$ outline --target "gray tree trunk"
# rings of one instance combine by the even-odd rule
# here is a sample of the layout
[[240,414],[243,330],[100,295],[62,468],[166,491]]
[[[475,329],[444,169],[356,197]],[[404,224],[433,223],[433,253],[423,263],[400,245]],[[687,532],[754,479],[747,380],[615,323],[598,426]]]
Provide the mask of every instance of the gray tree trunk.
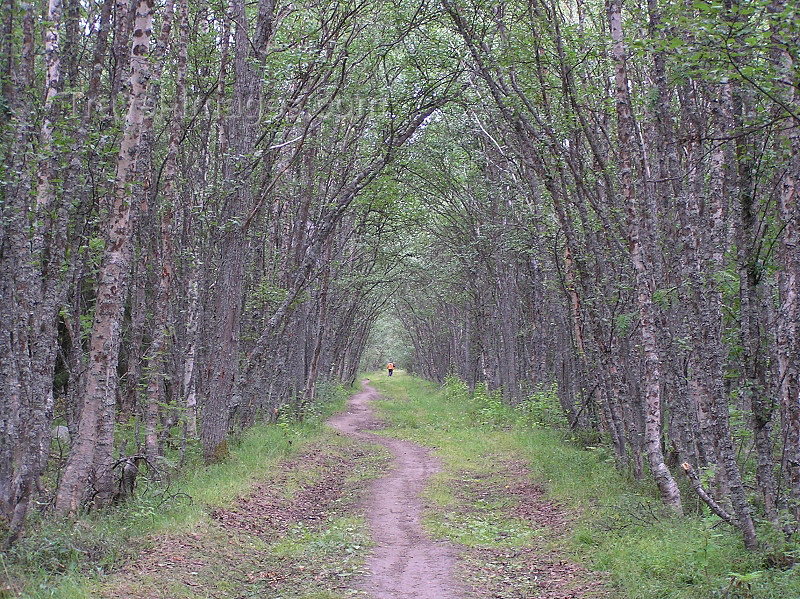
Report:
[[630,101],[626,63],[626,48],[623,36],[620,0],[610,0],[607,5],[615,68],[615,83],[619,152],[619,171],[621,192],[625,202],[628,220],[628,238],[632,264],[635,272],[637,305],[639,312],[645,379],[645,444],[651,472],[659,488],[663,502],[677,512],[682,512],[680,492],[676,482],[665,463],[661,443],[662,425],[660,357],[658,351],[657,334],[650,278],[651,270],[643,251],[640,227],[643,217],[634,186],[632,152],[634,129],[632,110]]
[[152,0],[140,0],[137,4],[133,46],[131,52],[130,101],[118,157],[111,212],[109,218],[105,252],[100,270],[94,321],[91,335],[88,366],[81,387],[83,399],[78,428],[56,496],[55,509],[64,514],[76,514],[88,492],[95,488],[99,505],[112,499],[113,431],[118,385],[116,370],[120,346],[121,324],[129,279],[132,231],[135,214],[131,205],[128,186],[133,181],[137,149],[144,117],[143,106],[150,74],[149,53],[153,17]]

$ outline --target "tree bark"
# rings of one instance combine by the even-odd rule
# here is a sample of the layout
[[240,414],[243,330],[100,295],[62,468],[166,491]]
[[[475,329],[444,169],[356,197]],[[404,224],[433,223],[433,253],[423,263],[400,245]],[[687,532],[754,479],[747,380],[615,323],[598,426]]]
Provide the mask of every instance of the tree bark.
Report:
[[112,471],[113,463],[113,427],[118,385],[116,370],[120,346],[121,324],[129,279],[132,231],[135,215],[128,186],[133,182],[138,142],[142,134],[143,108],[150,71],[148,59],[153,19],[153,0],[139,0],[137,4],[131,54],[130,101],[118,158],[105,251],[100,271],[94,321],[92,329],[88,367],[82,385],[83,402],[78,428],[57,493],[55,507],[62,514],[76,515],[88,491],[94,488],[97,494],[95,503],[102,505],[109,503],[113,495]]
[[[163,198],[158,215],[160,219],[160,242],[155,250],[158,276],[154,309],[152,339],[147,359],[147,406],[145,422],[145,450],[148,460],[154,463],[160,452],[158,428],[160,412],[167,403],[164,377],[173,324],[172,319],[175,260],[174,236],[173,232],[178,196],[176,181],[177,175],[177,160],[180,140],[183,130],[186,94],[186,76],[188,25],[188,11],[187,0],[180,0],[179,17],[178,64],[175,96],[167,155],[163,167],[164,182],[162,193]],[[163,29],[161,43],[168,44]],[[170,21],[174,9],[169,11]]]
[[[741,323],[740,333],[743,352],[742,362],[744,391],[752,414],[752,425],[757,456],[756,479],[764,502],[765,516],[775,524],[778,518],[774,450],[772,438],[775,401],[770,390],[766,323],[769,319],[770,303],[766,298],[764,283],[765,272],[760,263],[762,259],[759,249],[764,245],[759,232],[762,228],[758,218],[759,208],[754,192],[754,180],[755,162],[753,154],[755,143],[751,137],[743,134],[736,139],[736,150],[738,201],[736,205],[735,220]],[[743,129],[744,121],[752,116],[751,102],[743,90],[738,91],[737,129]]]
[[[33,5],[26,5],[22,18],[21,50],[18,65],[10,63],[11,77],[4,81],[7,107],[14,130],[7,155],[0,230],[0,320],[3,332],[0,344],[0,392],[7,400],[0,403],[0,514],[8,521],[7,543],[12,543],[21,531],[30,501],[49,457],[53,404],[53,381],[57,349],[57,318],[64,296],[64,268],[69,207],[58,201],[56,170],[63,148],[55,142],[53,132],[62,111],[58,95],[62,88],[60,37],[62,8],[60,0],[50,0],[48,7],[48,27],[45,33],[45,90],[38,139],[39,160],[30,160],[33,140],[34,57],[35,53]],[[37,183],[34,193],[31,163],[38,165]]]
[[677,512],[682,513],[680,492],[676,482],[665,463],[661,444],[662,422],[660,357],[658,352],[657,333],[649,274],[651,270],[642,247],[640,224],[643,218],[634,185],[632,154],[634,127],[626,64],[626,48],[623,37],[621,7],[621,0],[609,0],[607,7],[613,49],[619,153],[619,172],[621,192],[625,202],[628,221],[628,239],[632,264],[635,272],[637,305],[639,312],[645,379],[645,441],[650,468],[665,504]]
[[317,324],[311,360],[308,370],[306,386],[301,399],[301,410],[314,401],[319,371],[320,356],[324,339],[326,335],[326,326],[330,277],[330,265],[331,249],[333,238],[327,242],[323,255],[323,262],[326,266],[322,276],[321,287],[319,295],[319,304],[315,320]]
[[[787,48],[797,44],[797,33],[790,37],[779,20],[788,8],[783,0],[773,0],[767,8],[775,20],[771,27],[772,57],[777,67],[778,95],[782,104],[775,111],[779,117],[780,133],[777,137],[775,150],[785,168],[777,176],[777,214],[784,227],[778,245],[778,257],[781,268],[776,272],[778,290],[777,331],[776,338],[778,374],[778,393],[781,409],[781,435],[783,443],[780,472],[785,476],[791,501],[787,503],[796,523],[800,521],[800,353],[797,348],[800,343],[800,181],[800,127],[798,93],[800,78],[794,56]],[[794,114],[787,114],[790,109]]]
[[[246,230],[240,225],[253,208],[251,174],[245,169],[248,158],[254,149],[256,125],[261,119],[262,83],[250,61],[259,53],[258,43],[266,43],[266,39],[251,45],[244,1],[232,0],[230,7],[231,20],[235,24],[234,43],[234,69],[235,79],[231,115],[228,119],[225,132],[229,153],[223,160],[223,178],[230,189],[224,198],[220,218],[221,225],[216,233],[219,259],[218,271],[214,275],[211,322],[209,332],[216,346],[206,369],[207,384],[202,408],[201,437],[205,461],[210,462],[226,457],[230,412],[238,407],[235,395],[239,376],[239,346],[244,283],[244,254],[247,243]],[[272,17],[259,13],[259,21]]]
[[[704,268],[705,286],[703,295],[704,305],[699,324],[706,330],[705,339],[707,343],[703,346],[706,367],[704,373],[714,413],[716,444],[719,458],[724,468],[737,521],[737,525],[742,533],[745,547],[751,551],[759,548],[756,534],[736,456],[730,425],[728,404],[724,386],[724,364],[722,295],[717,278],[725,269],[724,253],[727,244],[725,220],[726,204],[724,195],[730,187],[727,175],[731,154],[728,150],[730,143],[719,141],[711,152],[710,187],[707,207],[711,228]],[[721,137],[731,130],[731,89],[729,83],[723,83],[719,88],[713,115],[713,120]]]

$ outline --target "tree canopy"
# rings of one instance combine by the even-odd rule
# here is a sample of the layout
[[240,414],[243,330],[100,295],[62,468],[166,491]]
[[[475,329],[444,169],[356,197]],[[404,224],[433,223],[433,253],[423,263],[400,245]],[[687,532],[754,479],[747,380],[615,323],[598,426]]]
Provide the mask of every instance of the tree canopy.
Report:
[[[555,389],[569,427],[598,431],[612,447],[618,468],[654,481],[664,502],[679,514],[686,509],[677,472],[702,473],[695,488],[713,511],[738,527],[748,548],[758,547],[754,522],[763,520],[793,535],[800,521],[800,317],[798,306],[800,129],[799,8],[782,0],[672,2],[389,0],[210,2],[135,0],[9,2],[2,4],[0,139],[0,511],[8,542],[20,533],[32,498],[66,516],[124,499],[120,465],[136,455],[155,463],[176,446],[182,456],[196,438],[207,462],[225,459],[229,435],[287,410],[301,417],[325,382],[352,382],[361,369],[390,361],[436,381],[458,376],[471,388],[481,384],[515,404],[543,389]],[[71,443],[65,463],[51,459],[51,436],[56,425],[68,427]]]

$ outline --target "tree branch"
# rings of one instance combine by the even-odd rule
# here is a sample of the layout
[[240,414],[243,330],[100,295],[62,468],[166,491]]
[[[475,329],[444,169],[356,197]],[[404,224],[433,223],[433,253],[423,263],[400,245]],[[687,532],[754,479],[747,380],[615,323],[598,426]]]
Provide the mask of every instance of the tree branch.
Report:
[[684,472],[689,479],[694,490],[704,503],[708,505],[711,510],[728,524],[735,525],[734,519],[723,507],[718,504],[702,486],[702,483],[690,464],[685,462],[681,465]]

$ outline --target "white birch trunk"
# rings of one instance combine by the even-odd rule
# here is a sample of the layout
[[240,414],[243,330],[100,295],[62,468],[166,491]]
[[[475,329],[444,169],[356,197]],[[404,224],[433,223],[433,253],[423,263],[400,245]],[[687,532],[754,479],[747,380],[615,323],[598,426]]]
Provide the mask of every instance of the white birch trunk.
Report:
[[149,54],[153,17],[153,0],[140,0],[137,4],[132,45],[129,107],[118,158],[105,253],[100,270],[94,321],[91,334],[88,366],[82,385],[83,404],[78,424],[77,436],[73,441],[56,498],[55,509],[62,514],[76,514],[87,493],[94,486],[100,504],[109,502],[114,489],[111,481],[113,461],[113,428],[118,384],[116,370],[120,346],[121,324],[129,279],[132,229],[135,215],[132,208],[129,185],[133,180],[138,144],[144,119],[143,107],[150,73]]
[[649,274],[651,270],[642,247],[640,225],[641,211],[633,181],[631,149],[633,145],[634,125],[629,93],[626,60],[626,48],[623,37],[621,7],[621,0],[609,0],[607,5],[610,29],[613,43],[613,55],[615,66],[615,86],[617,106],[620,181],[628,219],[628,237],[631,258],[636,280],[636,296],[639,312],[645,375],[645,444],[651,472],[660,491],[663,503],[677,512],[682,512],[681,498],[677,484],[665,463],[661,443],[662,426],[660,358],[657,343],[657,330]]

